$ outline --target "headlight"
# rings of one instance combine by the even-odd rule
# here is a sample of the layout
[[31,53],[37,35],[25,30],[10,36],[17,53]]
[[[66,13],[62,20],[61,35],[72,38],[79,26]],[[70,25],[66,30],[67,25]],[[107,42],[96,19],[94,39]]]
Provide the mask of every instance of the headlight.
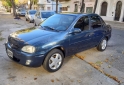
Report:
[[34,53],[36,49],[35,48],[34,46],[26,45],[28,46],[24,46],[22,49],[23,52],[32,53]]

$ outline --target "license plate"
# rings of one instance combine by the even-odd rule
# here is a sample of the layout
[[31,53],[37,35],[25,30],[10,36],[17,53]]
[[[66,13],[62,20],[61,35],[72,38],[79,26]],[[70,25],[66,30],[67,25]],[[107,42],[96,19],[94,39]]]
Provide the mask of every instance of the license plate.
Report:
[[7,55],[12,58],[13,58],[13,52],[8,49],[7,50]]

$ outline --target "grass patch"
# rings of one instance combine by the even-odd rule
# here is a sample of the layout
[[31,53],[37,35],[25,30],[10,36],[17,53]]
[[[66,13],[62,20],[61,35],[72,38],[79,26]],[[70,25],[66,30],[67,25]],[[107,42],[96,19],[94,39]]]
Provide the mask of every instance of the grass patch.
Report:
[[2,31],[0,31],[0,41],[5,40],[3,39],[6,39],[1,36],[2,35]]
[[5,38],[0,37],[0,41],[4,40]]
[[0,31],[0,37],[2,35],[2,31]]

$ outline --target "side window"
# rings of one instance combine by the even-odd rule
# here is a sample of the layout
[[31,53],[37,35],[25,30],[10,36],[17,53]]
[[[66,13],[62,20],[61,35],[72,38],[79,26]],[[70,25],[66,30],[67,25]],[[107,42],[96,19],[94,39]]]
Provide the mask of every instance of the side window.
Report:
[[80,18],[75,25],[74,28],[80,28],[83,32],[85,30],[89,30],[89,17],[87,16]]
[[102,23],[99,17],[100,16],[91,16],[91,28],[96,29],[100,29],[102,25]]
[[27,12],[27,16],[29,14],[28,10]]
[[103,19],[101,18],[100,18],[102,25],[105,25],[105,23]]
[[37,17],[38,18],[40,18],[40,12],[38,12]]

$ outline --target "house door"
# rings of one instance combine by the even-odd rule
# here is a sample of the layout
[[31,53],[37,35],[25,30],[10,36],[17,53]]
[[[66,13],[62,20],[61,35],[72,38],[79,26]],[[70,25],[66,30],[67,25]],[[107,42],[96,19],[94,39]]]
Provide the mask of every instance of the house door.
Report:
[[75,6],[74,12],[78,12],[78,5],[76,3]]
[[119,21],[121,13],[122,6],[122,2],[120,1],[118,1],[116,6],[115,15],[115,20]]
[[99,15],[104,16],[106,16],[107,12],[107,4],[108,6],[107,2],[103,2],[101,8],[101,14]]

